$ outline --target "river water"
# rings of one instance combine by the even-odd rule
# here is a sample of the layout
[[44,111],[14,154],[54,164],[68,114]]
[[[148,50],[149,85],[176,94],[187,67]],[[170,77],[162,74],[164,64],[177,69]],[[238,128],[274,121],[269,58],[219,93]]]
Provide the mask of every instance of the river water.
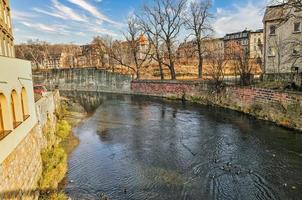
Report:
[[302,135],[295,132],[278,127],[270,123],[254,119],[239,113],[223,109],[206,107],[198,105],[190,105],[143,97],[102,94],[89,96],[85,95],[76,97],[91,111],[91,116],[73,130],[79,138],[80,143],[76,150],[71,154],[69,162],[68,181],[66,191],[72,199],[101,199],[107,197],[111,199],[123,200],[132,199],[137,200],[152,199],[156,200],[201,199],[302,199]]

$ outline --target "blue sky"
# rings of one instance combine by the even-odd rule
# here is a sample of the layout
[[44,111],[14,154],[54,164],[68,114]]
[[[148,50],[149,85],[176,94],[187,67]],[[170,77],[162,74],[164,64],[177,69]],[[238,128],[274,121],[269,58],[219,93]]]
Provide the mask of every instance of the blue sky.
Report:
[[[90,42],[94,36],[106,34],[119,38],[126,24],[127,16],[132,12],[140,8],[142,5],[151,0],[10,0],[13,19],[14,31],[14,35],[17,43],[25,42],[30,39],[37,39],[53,43],[67,43],[84,44]],[[264,10],[266,0],[214,0],[212,11],[215,15],[213,23],[217,36],[222,36],[228,32],[240,31],[246,28],[251,29],[257,29],[262,27],[262,14]]]

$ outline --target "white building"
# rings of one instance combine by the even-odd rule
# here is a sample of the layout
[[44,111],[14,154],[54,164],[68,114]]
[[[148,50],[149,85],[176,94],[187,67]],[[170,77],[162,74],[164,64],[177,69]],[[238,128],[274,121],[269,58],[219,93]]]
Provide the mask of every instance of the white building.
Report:
[[32,77],[31,66],[30,62],[14,58],[14,52],[13,39],[11,25],[9,4],[8,0],[0,0],[0,29],[2,41],[0,47],[0,165],[27,135],[32,130],[36,123],[36,116],[34,98]]
[[[264,26],[264,66],[265,64],[264,71],[266,79],[274,80],[278,77],[284,80],[292,81],[301,80],[302,74],[302,44],[298,45],[297,41],[302,42],[302,12],[298,11],[294,8],[289,8],[286,3],[281,5],[271,6],[267,7],[265,15],[263,20]],[[302,83],[297,83],[300,85]]]

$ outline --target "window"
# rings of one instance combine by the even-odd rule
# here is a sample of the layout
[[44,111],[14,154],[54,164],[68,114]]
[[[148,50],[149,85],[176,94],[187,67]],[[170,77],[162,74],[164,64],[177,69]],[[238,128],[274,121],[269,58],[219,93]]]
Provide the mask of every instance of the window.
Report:
[[293,53],[293,56],[299,56],[300,55],[300,51],[299,46],[293,46],[292,50],[293,49],[292,55]]
[[296,22],[295,24],[294,22],[294,32],[301,32],[301,23],[300,22]]
[[268,52],[268,56],[272,57],[275,56],[275,51],[274,47],[269,47]]
[[3,48],[3,55],[6,56],[7,56],[7,47],[5,38],[3,38],[3,46],[2,44]]
[[0,102],[0,134],[4,132],[4,126],[3,115],[2,106]]
[[271,25],[270,28],[270,35],[275,35],[276,33],[276,26],[275,25]]

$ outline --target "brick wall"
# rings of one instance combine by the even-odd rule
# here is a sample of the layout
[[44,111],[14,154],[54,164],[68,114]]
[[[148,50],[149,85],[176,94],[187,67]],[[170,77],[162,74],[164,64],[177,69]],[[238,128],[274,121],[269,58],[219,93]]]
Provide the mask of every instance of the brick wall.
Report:
[[190,95],[188,94],[193,94],[201,88],[201,87],[205,84],[199,81],[132,81],[131,86],[131,91],[138,94],[146,94],[162,96],[168,96],[166,95],[180,96],[180,98],[183,94]]
[[281,104],[285,106],[289,104],[296,103],[301,103],[302,101],[302,95],[298,93],[281,92],[268,89],[258,88],[252,87],[248,88],[236,87],[230,87],[226,88],[226,93],[232,95],[232,98],[236,99],[236,98],[243,104],[257,103],[262,104]]
[[229,86],[220,92],[218,93],[210,90],[211,86],[207,82],[193,81],[133,81],[131,88],[133,93],[147,95],[151,95],[165,97],[176,97],[180,98],[185,94],[186,98],[192,101],[204,104],[210,104],[223,107],[228,108],[249,114],[261,119],[263,119],[274,122],[281,125],[300,130],[302,130],[302,95],[298,93],[283,92],[260,88],[250,87],[245,87]]

